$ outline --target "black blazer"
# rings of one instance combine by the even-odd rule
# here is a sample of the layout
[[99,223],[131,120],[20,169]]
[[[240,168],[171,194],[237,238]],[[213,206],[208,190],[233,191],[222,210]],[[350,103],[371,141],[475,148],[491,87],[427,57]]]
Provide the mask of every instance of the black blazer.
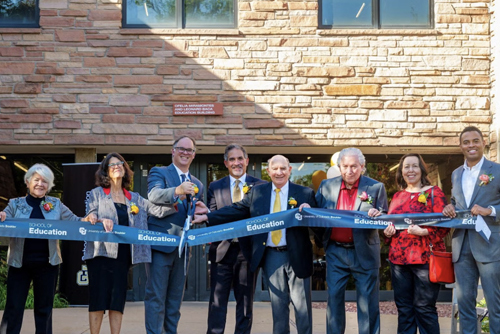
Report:
[[[229,221],[235,221],[258,216],[269,214],[272,188],[272,183],[255,186],[241,201],[208,214],[209,225],[215,225]],[[300,278],[306,278],[311,276],[313,272],[313,262],[312,247],[309,236],[309,232],[307,227],[295,227],[287,229],[286,234],[290,263],[296,275]],[[252,244],[251,270],[256,271],[262,264],[266,247],[268,234],[265,233],[251,236]],[[289,182],[289,192],[288,196],[296,199],[298,207],[303,203],[308,203],[311,207],[315,207],[316,203],[313,190],[309,188]],[[287,209],[291,209],[289,205]]]
[[[230,177],[226,176],[216,181],[210,183],[207,194],[208,208],[209,206],[210,211],[215,211],[226,206],[232,205],[231,192]],[[211,243],[210,249],[210,261],[220,262],[225,257],[230,245],[231,239]],[[240,244],[240,248],[246,260],[250,262],[252,250],[251,249],[251,241],[250,237],[242,237],[238,239]],[[250,188],[249,193],[253,186],[266,183],[266,182],[247,174],[246,177],[245,182]],[[239,187],[243,187],[242,183]]]

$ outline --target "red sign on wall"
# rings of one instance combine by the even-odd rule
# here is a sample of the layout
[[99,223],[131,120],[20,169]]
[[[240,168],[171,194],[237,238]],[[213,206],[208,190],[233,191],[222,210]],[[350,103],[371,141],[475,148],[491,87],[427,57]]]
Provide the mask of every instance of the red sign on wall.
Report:
[[173,104],[173,116],[196,116],[200,115],[204,116],[219,115],[223,114],[223,103],[183,103],[179,104]]

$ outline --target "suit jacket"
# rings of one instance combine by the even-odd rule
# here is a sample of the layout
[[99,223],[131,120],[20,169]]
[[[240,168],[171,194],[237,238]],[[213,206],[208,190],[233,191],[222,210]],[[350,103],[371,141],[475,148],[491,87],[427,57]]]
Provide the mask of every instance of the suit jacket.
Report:
[[[451,203],[455,206],[456,210],[469,210],[476,204],[484,207],[493,206],[496,211],[496,217],[491,216],[483,217],[491,232],[489,243],[478,233],[472,229],[468,231],[469,240],[472,253],[477,262],[487,262],[500,261],[500,164],[485,159],[478,175],[487,174],[491,174],[495,178],[486,185],[479,186],[480,180],[478,179],[475,185],[471,201],[467,207],[464,195],[462,185],[463,166],[458,167],[452,174],[452,194]],[[458,261],[461,251],[466,229],[455,229],[452,240],[453,262]]]
[[[271,201],[272,183],[269,183],[255,186],[241,201],[208,214],[209,224],[215,225],[229,221],[235,221],[258,216],[269,214],[271,209]],[[300,278],[306,278],[311,276],[313,272],[313,263],[312,246],[310,241],[308,228],[304,227],[295,227],[286,229],[286,241],[288,246],[289,258],[290,263],[296,275]],[[268,233],[262,233],[251,237],[252,241],[252,252],[251,265],[250,269],[255,272],[263,260],[267,242]],[[317,206],[312,189],[289,182],[289,192],[288,196],[295,198],[299,206],[303,203],[307,203],[312,207]],[[289,205],[287,209],[292,209]]]
[[[210,183],[207,194],[208,208],[209,206],[210,211],[215,211],[226,206],[232,205],[231,193],[232,191],[230,183],[230,177],[226,176],[214,182]],[[220,262],[226,254],[229,248],[232,239],[215,242],[213,242],[210,247],[210,251],[211,261]],[[246,260],[250,262],[251,256],[251,239],[248,237],[240,237],[239,242],[240,248]],[[247,174],[245,180],[247,185],[252,187],[256,185],[265,183],[266,182]],[[244,185],[240,185],[241,188]]]
[[[367,269],[380,268],[380,239],[377,229],[356,229],[353,229],[353,239],[357,256],[362,268]],[[358,187],[358,191],[354,208],[357,211],[363,211],[367,212],[371,208],[375,208],[383,212],[388,212],[387,196],[384,184],[365,176],[361,176]],[[342,181],[342,177],[338,177],[322,181],[316,195],[316,200],[319,208],[336,209]],[[372,205],[367,202],[362,202],[359,197],[364,191],[373,198]],[[332,228],[327,228],[323,237],[324,246],[326,247],[330,239]]]
[[[171,164],[166,167],[153,167],[150,172],[148,178],[148,198],[150,202],[159,205],[164,205],[175,204],[175,188],[180,185],[181,181],[174,165]],[[186,199],[182,203],[178,203],[177,208],[177,212],[164,218],[158,218],[151,216],[148,219],[148,226],[150,230],[157,231],[174,235],[180,236],[187,216],[187,211],[188,205]],[[200,190],[196,196],[199,200],[203,200],[203,185],[198,179],[191,175],[191,182],[195,183]],[[177,247],[171,246],[152,246],[151,249],[166,253],[170,253],[177,249]]]

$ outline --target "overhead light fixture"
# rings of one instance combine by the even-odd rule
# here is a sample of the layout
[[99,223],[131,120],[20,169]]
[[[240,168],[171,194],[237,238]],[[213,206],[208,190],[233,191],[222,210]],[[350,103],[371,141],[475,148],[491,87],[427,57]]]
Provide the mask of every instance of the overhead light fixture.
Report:
[[14,165],[18,168],[25,172],[29,171],[28,170],[28,169],[19,163],[18,162],[14,162]]
[[298,171],[299,171],[304,167],[305,163],[305,161],[303,161],[301,165],[298,167]]

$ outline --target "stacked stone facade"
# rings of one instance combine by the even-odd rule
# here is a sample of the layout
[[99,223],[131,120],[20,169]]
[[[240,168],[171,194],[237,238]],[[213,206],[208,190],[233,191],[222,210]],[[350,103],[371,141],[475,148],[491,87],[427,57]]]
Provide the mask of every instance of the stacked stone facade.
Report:
[[[457,152],[458,134],[465,125],[477,125],[491,140],[496,142],[492,108],[491,33],[490,21],[493,3],[483,0],[434,0],[434,29],[318,29],[318,3],[314,1],[238,1],[238,28],[213,30],[171,29],[121,29],[122,5],[115,0],[40,0],[40,29],[0,29],[0,143],[1,147],[47,145],[77,147],[123,146],[170,146],[173,138],[182,134],[193,136],[200,146],[223,146],[233,141],[248,146],[326,147],[354,146],[372,148],[404,147],[425,149],[431,147]],[[222,102],[224,107],[224,116],[172,116],[172,104],[186,102]]]

